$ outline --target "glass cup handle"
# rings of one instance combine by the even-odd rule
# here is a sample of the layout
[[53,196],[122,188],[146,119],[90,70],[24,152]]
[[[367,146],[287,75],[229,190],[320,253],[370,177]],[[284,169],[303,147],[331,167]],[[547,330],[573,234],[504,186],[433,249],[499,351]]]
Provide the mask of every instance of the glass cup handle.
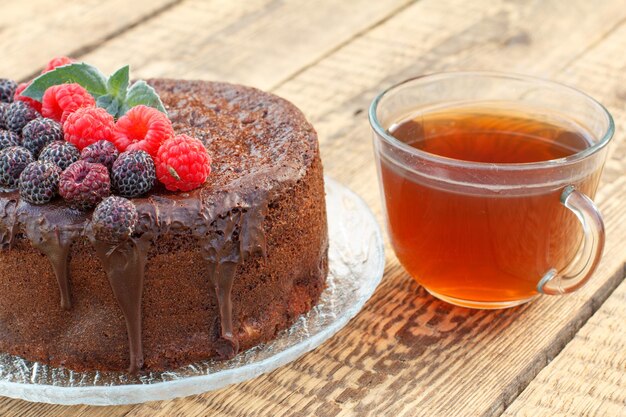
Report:
[[604,224],[600,213],[591,199],[584,194],[576,190],[574,186],[568,185],[561,194],[561,203],[575,214],[582,225],[584,236],[581,248],[572,262],[560,272],[555,269],[549,270],[538,283],[537,290],[541,293],[551,295],[559,295],[573,292],[583,286],[589,279],[598,265],[605,245],[605,233]]

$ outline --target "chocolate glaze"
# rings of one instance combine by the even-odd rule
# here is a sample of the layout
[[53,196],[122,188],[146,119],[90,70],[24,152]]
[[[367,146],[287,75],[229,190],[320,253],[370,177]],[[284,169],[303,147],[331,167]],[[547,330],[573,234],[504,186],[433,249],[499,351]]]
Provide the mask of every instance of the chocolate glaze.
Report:
[[266,248],[265,237],[262,226],[267,208],[267,199],[259,197],[257,203],[247,207],[243,207],[239,204],[235,204],[236,208],[223,215],[219,216],[210,223],[221,233],[204,235],[202,229],[196,229],[194,233],[199,242],[204,259],[207,263],[209,279],[215,291],[219,306],[220,318],[221,342],[217,352],[221,358],[230,358],[236,355],[239,349],[239,344],[236,333],[233,328],[231,293],[234,278],[237,266],[245,261],[247,257],[257,253],[266,254]]
[[150,244],[149,234],[145,234],[139,238],[132,238],[116,244],[96,240],[91,233],[90,237],[109,280],[113,293],[123,313],[127,329],[129,346],[130,358],[129,372],[134,373],[140,370],[143,366],[143,358],[141,320],[141,304],[144,281],[144,271]]
[[[22,232],[50,261],[58,283],[62,308],[71,308],[68,269],[68,257],[72,243],[79,238],[87,238],[93,245],[109,280],[112,291],[124,316],[128,334],[131,373],[141,369],[143,362],[141,327],[141,303],[144,281],[144,271],[151,245],[162,236],[172,233],[188,233],[196,239],[206,264],[207,278],[214,288],[219,308],[221,342],[216,350],[220,357],[229,358],[237,354],[239,348],[238,333],[233,327],[233,308],[231,298],[234,277],[239,265],[252,255],[260,254],[266,257],[266,240],[263,226],[269,203],[275,196],[277,182],[294,184],[303,176],[311,156],[317,153],[317,144],[315,140],[306,143],[314,152],[298,152],[297,158],[289,154],[289,141],[293,140],[294,127],[289,118],[296,118],[301,125],[309,126],[297,110],[284,114],[285,121],[268,129],[263,125],[266,114],[275,107],[284,112],[284,101],[272,96],[264,108],[259,108],[254,96],[246,93],[250,91],[262,94],[256,90],[226,84],[161,80],[151,80],[167,107],[177,133],[185,133],[200,138],[213,156],[219,155],[213,166],[213,173],[203,188],[187,193],[172,193],[157,187],[149,196],[133,199],[139,214],[139,221],[134,234],[129,240],[113,245],[96,239],[90,226],[91,213],[78,212],[59,199],[43,206],[34,206],[21,201],[18,192],[0,192],[0,244],[9,249],[17,233]],[[220,97],[204,97],[202,91],[210,91]],[[219,114],[221,107],[228,108],[227,115]],[[199,114],[197,108],[206,108],[212,110]],[[304,133],[315,137],[314,130]],[[218,137],[212,130],[221,132]]]
[[70,282],[68,264],[68,256],[73,241],[82,234],[84,223],[82,216],[68,215],[56,205],[51,206],[50,209],[41,213],[28,203],[23,201],[18,201],[16,211],[16,217],[26,236],[30,241],[32,245],[46,255],[53,269],[59,289],[61,307],[66,310],[71,309]]
[[45,233],[41,233],[41,219],[32,222],[33,227],[26,227],[26,233],[33,246],[38,249],[47,256],[52,266],[59,287],[61,307],[66,310],[71,309],[71,300],[69,279],[68,260],[69,251],[74,238],[74,234],[59,230],[58,226],[51,228],[49,232]]
[[17,221],[17,213],[16,208],[18,200],[14,198],[0,199],[0,245],[2,249],[10,249],[13,243],[17,228],[16,229]]

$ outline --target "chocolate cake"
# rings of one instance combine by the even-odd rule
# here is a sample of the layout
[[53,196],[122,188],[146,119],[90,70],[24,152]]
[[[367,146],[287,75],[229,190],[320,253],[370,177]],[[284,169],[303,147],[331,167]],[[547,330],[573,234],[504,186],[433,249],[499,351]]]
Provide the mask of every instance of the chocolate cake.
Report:
[[186,193],[166,191],[162,186],[139,198],[133,198],[140,220],[131,238],[116,245],[96,239],[91,224],[92,211],[80,212],[59,199],[38,207],[21,200],[17,190],[0,193],[0,350],[31,360],[75,370],[167,370],[208,358],[230,359],[238,353],[273,338],[316,304],[326,280],[328,243],[322,171],[316,133],[297,108],[281,98],[251,88],[222,83],[155,79],[148,82],[159,92],[176,132],[192,135],[204,143],[213,160],[211,174],[203,187]]

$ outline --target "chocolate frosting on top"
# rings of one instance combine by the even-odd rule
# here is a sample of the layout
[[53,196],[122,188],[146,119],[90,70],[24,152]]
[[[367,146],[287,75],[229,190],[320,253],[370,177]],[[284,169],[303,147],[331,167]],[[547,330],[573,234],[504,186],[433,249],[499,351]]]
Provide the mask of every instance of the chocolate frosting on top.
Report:
[[67,260],[73,240],[87,237],[93,244],[105,270],[115,297],[125,318],[129,340],[130,372],[140,370],[143,362],[141,346],[141,298],[143,283],[143,272],[151,242],[166,234],[186,233],[196,239],[207,265],[207,279],[213,284],[219,305],[222,343],[218,353],[224,357],[233,357],[238,351],[237,333],[233,327],[231,296],[232,280],[238,265],[251,255],[265,253],[264,220],[269,204],[277,193],[295,185],[305,174],[317,145],[316,133],[298,109],[285,100],[252,88],[223,83],[155,79],[149,81],[161,96],[177,134],[184,133],[199,139],[205,144],[213,160],[212,173],[202,188],[186,193],[175,193],[158,186],[148,195],[133,199],[139,214],[139,223],[133,236],[127,241],[114,245],[99,242],[93,234],[90,223],[92,212],[78,212],[60,199],[39,207],[22,201],[16,191],[0,192],[0,245],[9,250],[15,238],[26,238],[49,259],[58,283],[62,308],[71,308],[70,280]]

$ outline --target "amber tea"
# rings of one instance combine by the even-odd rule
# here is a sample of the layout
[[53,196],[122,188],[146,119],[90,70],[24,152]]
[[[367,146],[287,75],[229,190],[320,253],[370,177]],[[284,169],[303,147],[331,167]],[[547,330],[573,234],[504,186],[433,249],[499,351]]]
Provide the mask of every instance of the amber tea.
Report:
[[[489,303],[528,299],[536,295],[538,280],[551,268],[559,269],[566,266],[577,252],[580,242],[580,227],[575,216],[560,203],[561,187],[557,186],[513,193],[501,193],[488,189],[469,192],[445,184],[414,172],[410,175],[387,158],[381,157],[381,173],[390,237],[397,256],[408,272],[420,283],[437,296],[461,304],[463,299]],[[486,164],[522,164],[566,158],[590,146],[590,135],[582,128],[559,118],[520,110],[469,107],[425,112],[393,124],[388,130],[391,135],[414,148],[443,157]],[[575,185],[577,189],[592,197],[594,193],[601,167]]]

